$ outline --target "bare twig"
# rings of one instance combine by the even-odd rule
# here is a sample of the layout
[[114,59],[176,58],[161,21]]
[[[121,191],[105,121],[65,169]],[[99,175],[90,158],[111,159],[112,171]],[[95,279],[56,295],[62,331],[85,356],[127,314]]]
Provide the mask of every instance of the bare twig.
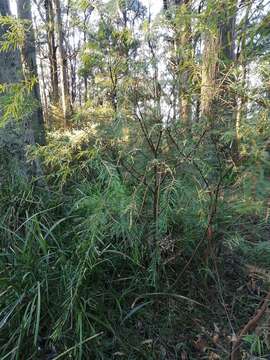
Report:
[[270,297],[270,290],[265,297],[259,309],[257,310],[255,314],[242,329],[234,342],[233,342],[230,360],[239,360],[240,358],[240,348],[242,341],[243,337],[249,332],[255,330],[258,324],[258,323],[266,311],[269,303]]

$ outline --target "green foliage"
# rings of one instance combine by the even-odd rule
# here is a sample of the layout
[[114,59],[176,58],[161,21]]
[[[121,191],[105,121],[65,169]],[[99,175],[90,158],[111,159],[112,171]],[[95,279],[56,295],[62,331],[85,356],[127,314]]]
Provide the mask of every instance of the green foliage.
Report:
[[17,120],[21,120],[30,116],[35,110],[38,106],[37,101],[32,95],[32,90],[38,80],[34,77],[26,81],[23,81],[19,83],[9,84],[0,84],[0,109],[1,113],[0,126],[5,124],[9,119]]
[[[0,83],[0,109],[1,115],[0,122],[0,126],[4,125],[9,119],[17,120],[21,120],[31,115],[39,105],[33,95],[33,89],[39,80],[32,74],[29,78],[16,83]],[[25,37],[27,33],[32,25],[29,20],[16,19],[16,18],[9,16],[0,16],[0,27],[5,30],[0,39],[0,53],[15,52],[19,58],[19,52],[16,51],[22,48],[25,43]]]
[[0,19],[0,26],[4,27],[7,29],[6,30],[0,41],[0,51],[2,52],[13,51],[20,47],[24,44],[25,38],[25,34],[30,25],[29,21],[25,20],[17,19],[13,17],[9,16],[1,16]]
[[265,352],[265,346],[266,344],[264,342],[259,336],[254,334],[255,335],[248,335],[244,336],[244,342],[250,346],[250,350],[251,354],[253,354],[257,355],[261,357]]
[[[221,69],[216,87],[221,87],[212,104],[213,110],[210,118],[200,116],[202,58],[198,44],[202,35],[220,36],[220,23],[233,15],[235,1],[229,1],[226,7],[221,1],[212,0],[197,13],[193,7],[172,7],[161,21],[145,20],[145,9],[139,1],[72,2],[72,11],[79,15],[74,24],[85,32],[85,43],[81,51],[79,76],[88,82],[87,101],[74,113],[69,125],[71,130],[47,132],[47,145],[29,149],[29,161],[40,161],[44,187],[35,179],[26,184],[14,177],[1,188],[0,197],[0,283],[2,289],[0,299],[0,353],[3,359],[42,358],[47,355],[57,359],[109,359],[119,356],[132,359],[182,358],[184,348],[189,350],[194,359],[200,356],[194,350],[194,339],[204,328],[205,321],[212,324],[217,318],[226,327],[233,321],[239,325],[233,306],[229,313],[226,304],[241,305],[246,311],[247,293],[239,299],[234,296],[242,279],[236,279],[231,290],[226,283],[226,260],[236,259],[269,268],[270,251],[267,239],[269,231],[269,155],[268,62],[258,58],[263,86],[248,86],[236,80],[242,76],[243,64],[236,61],[226,73],[224,54],[218,59],[216,67]],[[37,79],[12,85],[0,84],[1,124],[11,118],[21,119],[29,115],[36,105],[30,96]],[[4,17],[0,23],[8,28],[1,51],[14,50],[23,39],[25,25]],[[264,342],[251,334],[244,339],[254,353],[261,355],[264,351]],[[190,124],[183,121],[182,106],[183,94],[192,107]],[[82,18],[94,9],[98,20],[89,31]],[[177,46],[185,27],[190,29],[187,46]],[[259,25],[261,42],[268,33],[263,19]],[[243,37],[244,28],[242,21],[238,29]],[[244,320],[248,320],[249,312],[245,311]],[[188,89],[183,89],[188,77]],[[231,265],[230,277],[235,270]]]

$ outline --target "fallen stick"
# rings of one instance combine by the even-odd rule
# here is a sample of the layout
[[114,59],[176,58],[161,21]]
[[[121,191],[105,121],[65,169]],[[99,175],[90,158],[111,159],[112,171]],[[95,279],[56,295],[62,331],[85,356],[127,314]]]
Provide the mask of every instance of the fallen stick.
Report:
[[240,332],[241,333],[237,336],[235,341],[233,342],[230,360],[239,360],[240,358],[240,353],[239,351],[243,336],[245,336],[249,331],[253,331],[257,328],[258,323],[264,314],[268,306],[268,303],[270,299],[270,291],[269,291],[263,301],[262,304],[255,314],[248,322]]

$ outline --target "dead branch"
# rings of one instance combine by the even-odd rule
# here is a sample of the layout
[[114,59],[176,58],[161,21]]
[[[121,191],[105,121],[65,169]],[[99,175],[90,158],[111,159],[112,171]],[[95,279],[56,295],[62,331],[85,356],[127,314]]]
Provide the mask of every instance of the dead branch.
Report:
[[240,348],[243,336],[245,336],[249,331],[253,331],[257,328],[258,323],[264,314],[267,309],[269,300],[270,300],[270,291],[269,291],[263,301],[262,304],[255,314],[242,329],[236,339],[233,343],[232,348],[230,360],[239,360],[240,358]]

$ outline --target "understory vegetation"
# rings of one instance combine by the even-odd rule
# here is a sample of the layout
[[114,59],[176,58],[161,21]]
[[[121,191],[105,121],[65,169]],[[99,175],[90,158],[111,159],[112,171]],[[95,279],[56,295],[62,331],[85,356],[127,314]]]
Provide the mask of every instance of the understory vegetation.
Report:
[[[270,320],[268,306],[270,274],[270,235],[269,70],[269,6],[262,1],[211,1],[164,2],[162,11],[152,20],[148,9],[139,2],[62,1],[60,11],[55,0],[53,20],[58,21],[58,9],[68,29],[75,29],[78,33],[61,44],[61,32],[57,34],[59,58],[63,43],[67,53],[75,44],[68,67],[70,104],[56,100],[51,68],[50,38],[45,38],[50,14],[46,13],[47,26],[40,21],[52,2],[46,1],[47,8],[34,1],[36,48],[39,54],[38,73],[40,78],[42,60],[46,79],[40,79],[41,97],[36,95],[37,73],[25,59],[30,52],[24,51],[28,43],[29,21],[21,17],[18,4],[18,19],[3,11],[0,3],[1,67],[5,57],[20,51],[24,79],[9,80],[0,72],[0,110],[1,114],[0,157],[0,360],[115,359],[146,360],[229,359],[268,359],[270,355]],[[36,140],[36,133],[44,132],[46,140]],[[57,72],[65,79],[60,58]],[[75,67],[75,82],[72,82],[72,63]],[[34,125],[41,115],[44,125]],[[234,41],[233,55],[227,54]],[[74,53],[78,62],[74,65]]]
[[[18,178],[10,178],[9,184],[1,189],[1,327],[4,331],[1,337],[1,352],[7,358],[44,359],[45,353],[52,358],[83,358],[107,359],[122,357],[133,359],[174,359],[186,353],[195,360],[206,347],[213,348],[213,352],[227,359],[230,349],[230,337],[242,327],[255,310],[261,298],[257,285],[249,285],[245,264],[256,265],[270,271],[269,222],[268,217],[269,167],[265,153],[254,160],[250,155],[241,166],[241,170],[233,168],[217,169],[214,175],[208,161],[197,149],[196,161],[204,171],[203,178],[198,169],[187,156],[181,158],[181,168],[177,173],[168,168],[169,176],[160,187],[158,219],[153,219],[153,195],[141,179],[136,178],[112,161],[106,144],[98,138],[80,132],[52,135],[47,145],[37,150],[46,172],[43,186],[38,178],[31,183],[25,183]],[[152,161],[144,163],[140,160],[142,167],[149,169],[148,182],[152,187]],[[261,352],[267,351],[263,333],[251,343],[262,341]],[[195,347],[198,336],[206,336],[205,345]],[[218,331],[220,341],[215,344],[213,334]],[[130,164],[132,159],[124,158]]]

